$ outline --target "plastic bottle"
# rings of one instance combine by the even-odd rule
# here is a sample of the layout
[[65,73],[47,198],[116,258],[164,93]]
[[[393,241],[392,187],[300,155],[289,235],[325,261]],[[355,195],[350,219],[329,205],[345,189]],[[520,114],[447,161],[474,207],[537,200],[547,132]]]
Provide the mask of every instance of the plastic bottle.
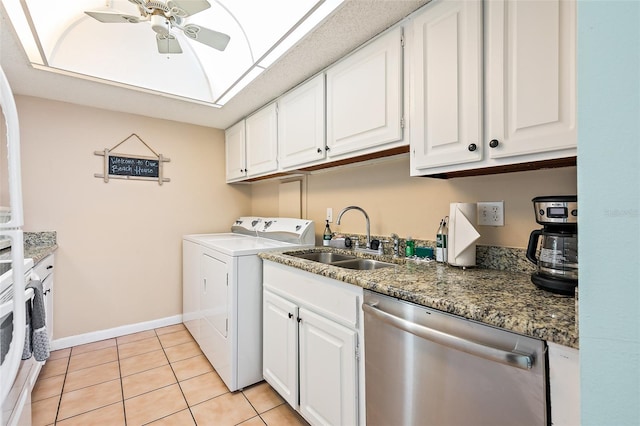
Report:
[[445,262],[444,252],[446,245],[446,238],[444,232],[444,219],[442,219],[438,228],[436,236],[436,262]]
[[410,257],[414,256],[415,252],[415,242],[413,241],[411,236],[408,236],[405,245],[405,255],[406,257]]
[[329,225],[329,221],[327,219],[325,229],[323,235],[323,246],[329,246],[332,238],[332,232]]

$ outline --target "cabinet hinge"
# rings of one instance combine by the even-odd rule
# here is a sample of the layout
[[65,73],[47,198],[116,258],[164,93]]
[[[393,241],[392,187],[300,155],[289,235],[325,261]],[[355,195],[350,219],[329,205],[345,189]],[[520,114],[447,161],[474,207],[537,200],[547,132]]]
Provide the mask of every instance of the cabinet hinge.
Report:
[[401,40],[401,47],[403,47],[404,49],[405,45],[405,37],[403,33],[401,36],[400,42]]
[[405,119],[403,116],[400,121],[400,125],[402,129],[403,128],[404,130],[405,124]]
[[225,331],[228,332],[228,319],[225,319]]
[[229,276],[227,272],[226,277],[226,285],[228,288],[229,282]]
[[360,355],[359,346],[360,345],[356,344],[355,349],[355,357],[356,361],[359,361],[360,359]]

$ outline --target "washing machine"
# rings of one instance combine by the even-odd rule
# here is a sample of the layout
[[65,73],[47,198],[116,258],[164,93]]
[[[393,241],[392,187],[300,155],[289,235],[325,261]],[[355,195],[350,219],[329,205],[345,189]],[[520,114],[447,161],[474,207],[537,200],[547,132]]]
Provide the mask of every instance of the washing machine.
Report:
[[262,261],[257,254],[266,251],[313,247],[315,243],[314,221],[290,218],[240,217],[231,225],[231,232],[225,233],[184,235],[183,240],[183,322],[230,391],[235,391],[263,380],[262,373]]

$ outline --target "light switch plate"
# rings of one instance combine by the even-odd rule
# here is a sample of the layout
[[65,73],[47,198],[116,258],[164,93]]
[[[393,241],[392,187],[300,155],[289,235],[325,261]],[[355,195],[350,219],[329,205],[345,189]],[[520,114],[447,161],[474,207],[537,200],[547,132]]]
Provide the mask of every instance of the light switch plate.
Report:
[[330,224],[331,223],[333,222],[333,213],[332,208],[328,207],[326,211],[326,220],[328,220]]
[[496,202],[477,202],[477,212],[478,216],[477,221],[478,225],[489,226],[504,226],[504,201],[500,201]]

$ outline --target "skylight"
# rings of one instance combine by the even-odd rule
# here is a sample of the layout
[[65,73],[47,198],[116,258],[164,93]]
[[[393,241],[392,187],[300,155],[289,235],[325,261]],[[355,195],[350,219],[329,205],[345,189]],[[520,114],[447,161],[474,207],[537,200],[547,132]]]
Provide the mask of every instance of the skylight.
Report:
[[[220,107],[252,81],[340,5],[343,0],[177,0],[160,1],[138,0],[86,0],[64,1],[40,0],[1,0],[30,62],[36,68],[156,93]],[[158,17],[162,9],[175,18]],[[196,40],[188,36],[199,30]],[[158,35],[166,29],[170,33],[166,36]],[[155,20],[156,30],[152,29],[151,20]],[[225,35],[230,37],[227,45]]]

